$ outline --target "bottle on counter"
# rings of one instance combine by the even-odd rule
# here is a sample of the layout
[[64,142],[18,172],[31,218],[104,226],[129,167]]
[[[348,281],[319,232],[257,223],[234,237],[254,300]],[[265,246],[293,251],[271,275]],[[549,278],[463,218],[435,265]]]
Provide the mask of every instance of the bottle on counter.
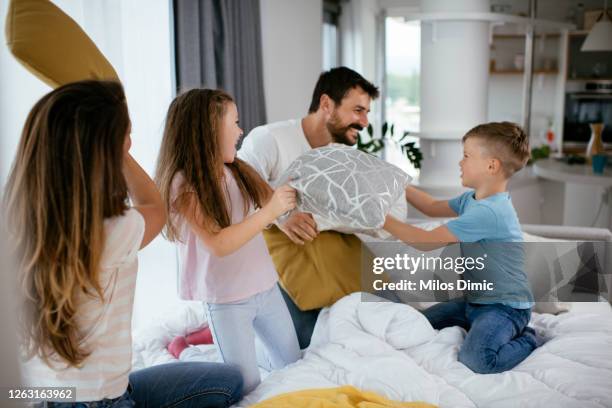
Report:
[[604,123],[591,123],[590,125],[592,132],[590,141],[589,141],[586,153],[587,160],[591,161],[591,158],[596,155],[601,155],[605,153],[605,151],[602,139],[602,134],[604,126]]
[[550,148],[551,152],[555,152],[557,150],[556,147],[556,139],[554,129],[553,121],[550,117],[548,120],[548,124],[545,135],[547,144]]

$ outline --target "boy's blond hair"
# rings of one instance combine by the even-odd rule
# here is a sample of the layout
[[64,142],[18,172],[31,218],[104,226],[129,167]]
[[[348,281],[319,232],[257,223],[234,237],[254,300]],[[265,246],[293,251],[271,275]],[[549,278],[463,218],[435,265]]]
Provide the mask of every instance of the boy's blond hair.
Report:
[[477,138],[484,142],[484,146],[490,154],[500,161],[505,175],[508,179],[516,172],[523,168],[526,164],[530,157],[529,139],[527,135],[519,125],[509,122],[492,122],[479,125],[473,128],[466,133],[462,140],[464,142],[470,138]]

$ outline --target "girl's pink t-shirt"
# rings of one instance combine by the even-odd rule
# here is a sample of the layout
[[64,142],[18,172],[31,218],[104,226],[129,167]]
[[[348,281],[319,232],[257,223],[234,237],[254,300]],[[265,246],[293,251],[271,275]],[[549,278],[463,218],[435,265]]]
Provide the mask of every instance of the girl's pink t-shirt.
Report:
[[[179,294],[182,299],[204,301],[210,303],[226,303],[242,300],[269,289],[277,282],[278,276],[264,240],[262,233],[258,233],[255,237],[233,253],[223,257],[214,256],[197,236],[181,215],[173,211],[172,215],[180,232],[179,253]],[[244,220],[244,200],[232,173],[228,167],[224,166],[226,199],[228,199],[232,224],[239,223]],[[184,180],[182,173],[178,173],[174,178],[172,184],[173,201],[181,191],[189,190],[189,187],[183,186]],[[253,204],[249,203],[249,214],[255,210]]]

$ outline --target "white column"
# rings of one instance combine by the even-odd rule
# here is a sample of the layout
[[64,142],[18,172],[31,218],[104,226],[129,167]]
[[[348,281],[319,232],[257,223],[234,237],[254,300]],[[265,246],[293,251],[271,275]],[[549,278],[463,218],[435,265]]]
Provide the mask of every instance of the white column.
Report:
[[[422,23],[421,46],[421,146],[424,157],[419,181],[422,188],[440,196],[452,196],[461,190],[459,165],[462,155],[461,139],[465,132],[477,124],[484,123],[487,118],[487,104],[489,69],[489,23],[480,21],[435,21]],[[489,0],[421,0],[421,13],[473,12],[490,12]]]

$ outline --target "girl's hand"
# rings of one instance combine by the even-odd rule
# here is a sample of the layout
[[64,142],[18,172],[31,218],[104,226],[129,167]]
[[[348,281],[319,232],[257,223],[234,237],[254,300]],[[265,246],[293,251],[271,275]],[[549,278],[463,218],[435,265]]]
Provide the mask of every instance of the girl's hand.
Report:
[[296,207],[296,191],[288,185],[283,185],[275,190],[270,200],[262,209],[268,213],[270,217],[270,222],[274,221],[278,217]]

